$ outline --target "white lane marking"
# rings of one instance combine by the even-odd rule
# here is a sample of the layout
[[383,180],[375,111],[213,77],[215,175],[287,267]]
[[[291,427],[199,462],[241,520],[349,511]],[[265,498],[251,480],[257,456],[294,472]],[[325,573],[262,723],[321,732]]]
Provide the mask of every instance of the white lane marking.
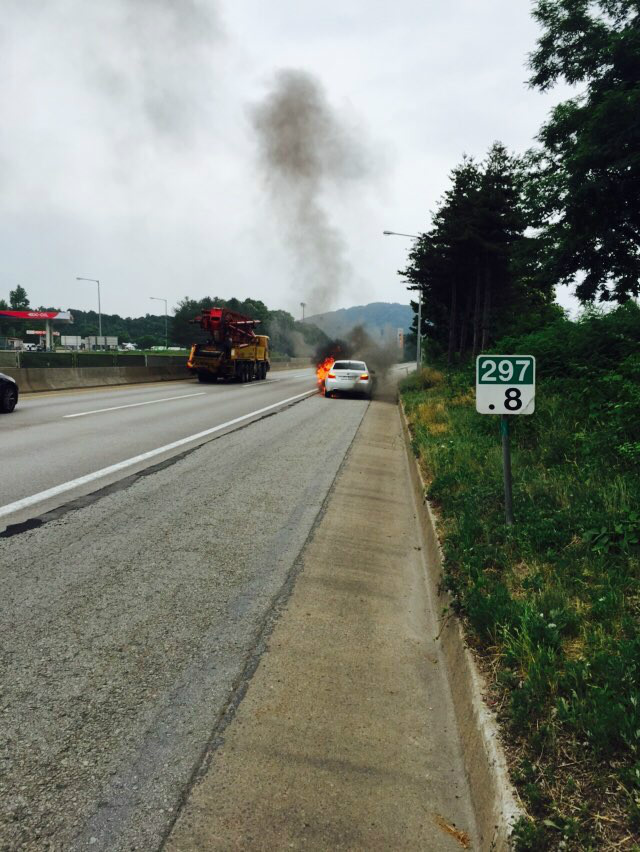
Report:
[[268,379],[260,381],[259,384],[253,382],[245,384],[238,386],[242,389],[249,390],[257,389],[266,385],[276,382],[291,381],[297,379],[310,379],[312,374],[306,374],[308,375],[280,377]]
[[169,451],[176,449],[193,441],[213,434],[231,426],[239,423],[283,405],[317,393],[315,389],[277,402],[193,435],[186,437],[91,473],[66,482],[33,495],[0,507],[0,517],[4,516],[44,501],[80,486],[88,484],[98,479],[120,471]]
[[162,402],[193,397],[202,395],[206,395],[204,391],[195,393],[159,399],[137,403],[128,404],[83,412],[69,415],[64,415],[62,419],[68,419],[117,410],[128,408],[160,403]]

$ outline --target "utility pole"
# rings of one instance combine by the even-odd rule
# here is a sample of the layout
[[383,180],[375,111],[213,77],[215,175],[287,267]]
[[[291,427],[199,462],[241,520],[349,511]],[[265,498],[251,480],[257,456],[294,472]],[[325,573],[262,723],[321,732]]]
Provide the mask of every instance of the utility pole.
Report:
[[302,309],[302,322],[304,322],[305,318],[305,312],[306,304],[305,302],[301,302],[300,305]]

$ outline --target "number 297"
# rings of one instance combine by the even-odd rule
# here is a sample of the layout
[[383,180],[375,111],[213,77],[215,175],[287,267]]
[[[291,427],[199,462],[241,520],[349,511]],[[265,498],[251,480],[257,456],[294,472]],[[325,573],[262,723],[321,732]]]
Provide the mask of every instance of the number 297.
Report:
[[505,359],[500,361],[490,360],[485,361],[482,368],[481,382],[503,382],[507,383],[513,380],[520,383],[525,381],[525,377],[528,369],[531,363],[530,359],[523,359],[507,360]]

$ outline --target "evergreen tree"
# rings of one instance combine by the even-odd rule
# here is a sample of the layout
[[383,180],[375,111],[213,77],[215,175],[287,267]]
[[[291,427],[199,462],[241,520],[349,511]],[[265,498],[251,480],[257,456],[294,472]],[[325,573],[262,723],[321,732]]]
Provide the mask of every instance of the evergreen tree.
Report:
[[[456,348],[466,349],[466,335],[473,299],[471,283],[477,240],[475,229],[480,173],[473,160],[465,158],[460,166],[453,170],[451,177],[453,185],[445,194],[441,203],[433,218],[433,225],[430,231],[423,235],[410,252],[408,267],[400,273],[410,282],[410,290],[421,289],[423,308],[421,333],[435,342],[437,348],[447,351],[450,363]],[[411,302],[416,311],[418,304]]]
[[12,310],[28,310],[30,307],[30,302],[28,298],[26,290],[21,285],[17,285],[15,290],[10,291],[9,296],[10,305]]
[[480,298],[476,298],[476,317],[474,331],[480,326],[480,334],[474,332],[474,354],[487,348],[490,339],[495,337],[496,327],[509,321],[513,314],[521,284],[515,265],[515,260],[519,245],[524,238],[525,222],[522,205],[518,161],[508,153],[502,143],[496,142],[492,146],[485,161],[481,176],[476,226],[481,246],[481,278],[482,306],[480,318]]
[[531,156],[536,170],[533,191],[542,231],[547,276],[569,284],[584,274],[575,292],[583,302],[598,298],[622,302],[639,293],[640,271],[640,30],[640,10],[637,0],[537,0],[534,12],[544,31],[530,60],[533,86],[545,91],[558,81],[585,85],[581,94],[558,105],[538,135],[543,147]]
[[523,171],[521,163],[509,154],[501,143],[494,143],[481,167],[467,157],[451,174],[451,184],[434,216],[432,227],[412,248],[407,268],[401,272],[409,282],[409,289],[421,289],[423,304],[423,332],[434,344],[437,351],[446,352],[449,365],[456,355],[462,359],[470,350],[474,356],[500,335],[511,332],[517,327],[525,332],[532,329],[522,319],[529,314],[534,326],[543,319],[552,300],[553,288],[547,278],[538,273],[537,239],[525,236],[527,218],[523,198]]

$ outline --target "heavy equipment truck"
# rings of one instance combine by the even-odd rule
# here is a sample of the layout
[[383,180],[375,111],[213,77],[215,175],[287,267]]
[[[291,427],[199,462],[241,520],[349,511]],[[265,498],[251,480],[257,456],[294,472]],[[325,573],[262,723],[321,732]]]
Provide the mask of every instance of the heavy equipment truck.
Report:
[[255,329],[261,322],[225,308],[214,308],[205,310],[191,322],[200,326],[210,338],[205,342],[192,345],[187,365],[196,374],[200,382],[210,382],[220,380],[233,380],[242,382],[265,379],[270,368],[269,351],[269,336],[255,334]]

